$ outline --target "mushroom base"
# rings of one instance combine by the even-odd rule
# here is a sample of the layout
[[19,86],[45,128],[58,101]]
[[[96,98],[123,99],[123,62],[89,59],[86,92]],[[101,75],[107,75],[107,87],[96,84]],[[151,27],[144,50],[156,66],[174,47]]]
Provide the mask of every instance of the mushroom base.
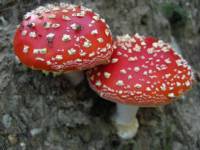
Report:
[[136,117],[136,114],[138,110],[138,108],[137,106],[121,104],[122,103],[117,103],[117,108],[116,112],[112,118],[113,123],[115,126],[116,127],[118,136],[123,139],[128,139],[133,138],[136,134],[139,126],[138,121]]

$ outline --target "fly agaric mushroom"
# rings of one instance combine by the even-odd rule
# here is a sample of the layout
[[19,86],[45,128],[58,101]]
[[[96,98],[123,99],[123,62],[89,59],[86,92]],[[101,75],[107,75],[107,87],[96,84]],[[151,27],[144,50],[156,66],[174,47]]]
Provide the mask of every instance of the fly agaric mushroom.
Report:
[[152,107],[169,104],[190,88],[193,80],[192,71],[185,60],[173,50],[169,44],[151,37],[145,37],[135,34],[132,38],[128,35],[118,37],[113,46],[114,50],[111,60],[109,64],[96,67],[87,72],[88,81],[92,89],[98,93],[103,98],[117,103],[117,111],[113,118],[114,123],[118,131],[119,136],[124,139],[132,138],[136,133],[139,126],[136,117],[138,107]]
[[96,65],[108,63],[112,53],[111,43],[112,45],[112,39],[109,27],[106,23],[104,19],[100,18],[99,14],[95,13],[90,9],[80,6],[70,4],[62,3],[58,5],[48,5],[44,7],[40,7],[28,13],[24,17],[24,19],[18,27],[14,39],[14,47],[15,53],[21,62],[27,66],[32,68],[49,72],[71,72],[79,70],[83,70],[94,67]]

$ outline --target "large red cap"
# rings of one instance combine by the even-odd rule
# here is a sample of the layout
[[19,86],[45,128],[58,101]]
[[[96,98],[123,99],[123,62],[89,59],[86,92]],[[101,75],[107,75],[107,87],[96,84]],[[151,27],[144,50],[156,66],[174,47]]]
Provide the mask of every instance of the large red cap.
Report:
[[109,28],[104,19],[100,18],[98,14],[93,12],[93,11],[82,6],[76,6],[74,5],[61,3],[60,5],[48,5],[44,7],[40,7],[26,14],[23,21],[22,21],[17,30],[14,39],[14,47],[16,55],[18,56],[21,62],[30,67],[37,69],[48,71],[69,71],[87,69],[95,66],[100,64],[107,63],[112,53],[112,47],[111,49],[112,39],[111,34]]
[[188,66],[186,61],[171,48],[169,44],[163,42],[163,41],[150,37],[145,38],[137,34],[132,37],[128,35],[118,37],[114,44],[114,54],[113,52],[111,63],[107,65],[98,66],[91,70],[87,72],[89,83],[93,90],[95,90],[101,97],[112,101],[135,105],[148,107],[149,106],[154,106],[167,104],[173,101],[177,97],[190,88],[192,83],[192,72],[190,66]]

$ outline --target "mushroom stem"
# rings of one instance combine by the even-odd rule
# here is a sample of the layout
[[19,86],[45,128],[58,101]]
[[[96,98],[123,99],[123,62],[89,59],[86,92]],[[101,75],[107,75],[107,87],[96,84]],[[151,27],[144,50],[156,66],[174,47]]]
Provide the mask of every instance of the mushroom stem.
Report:
[[81,83],[82,80],[83,82],[84,76],[84,75],[82,71],[78,71],[80,72],[74,72],[66,73],[66,75],[68,79],[73,86],[77,86],[80,82]]
[[122,138],[123,139],[129,139],[133,137],[134,137],[137,132],[139,126],[138,121],[136,117],[136,113],[137,113],[139,107],[131,105],[127,105],[119,103],[117,103],[117,107],[116,112],[112,119],[116,128],[117,128],[118,136]]

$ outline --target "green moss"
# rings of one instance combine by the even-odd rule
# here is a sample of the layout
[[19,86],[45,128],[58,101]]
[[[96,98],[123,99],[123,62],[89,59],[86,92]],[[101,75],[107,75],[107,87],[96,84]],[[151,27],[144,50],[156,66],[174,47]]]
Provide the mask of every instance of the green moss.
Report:
[[186,10],[182,7],[177,4],[173,3],[165,3],[161,5],[161,10],[165,17],[169,20],[171,25],[174,26],[184,26],[186,23],[188,16],[188,14]]

